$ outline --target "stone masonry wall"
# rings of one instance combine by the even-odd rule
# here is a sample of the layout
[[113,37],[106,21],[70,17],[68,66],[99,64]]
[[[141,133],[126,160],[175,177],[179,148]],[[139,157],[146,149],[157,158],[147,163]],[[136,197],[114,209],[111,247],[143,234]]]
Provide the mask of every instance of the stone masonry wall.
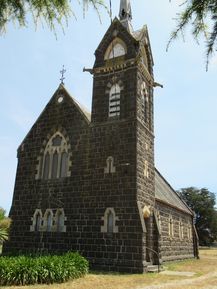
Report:
[[[161,234],[159,240],[159,249],[162,261],[183,259],[188,258],[194,258],[193,238],[192,231],[193,233],[192,226],[192,216],[188,214],[162,203],[157,201],[156,204],[156,208],[160,214],[160,220]],[[173,222],[173,236],[169,236],[169,219],[171,215]],[[179,224],[180,219],[183,224],[183,235],[184,236],[180,237],[179,229],[180,231]],[[189,237],[187,232],[189,223],[191,228]]]

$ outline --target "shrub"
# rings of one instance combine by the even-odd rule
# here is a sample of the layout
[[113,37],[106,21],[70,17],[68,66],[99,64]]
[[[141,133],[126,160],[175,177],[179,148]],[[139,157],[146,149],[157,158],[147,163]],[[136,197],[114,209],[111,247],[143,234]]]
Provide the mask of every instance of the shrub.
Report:
[[61,283],[66,281],[70,279],[73,279],[81,277],[88,272],[88,261],[77,253],[68,252],[68,253],[59,256],[55,255],[39,256],[26,256],[8,257],[4,256],[0,257],[0,286],[13,285],[27,285],[39,283],[40,284],[44,283],[48,284],[55,283]]

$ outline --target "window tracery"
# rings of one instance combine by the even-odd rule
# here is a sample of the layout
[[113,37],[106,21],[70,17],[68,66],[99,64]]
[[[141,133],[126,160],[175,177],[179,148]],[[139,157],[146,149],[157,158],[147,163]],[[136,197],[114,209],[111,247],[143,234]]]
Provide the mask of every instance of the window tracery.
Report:
[[43,150],[42,154],[39,158],[38,173],[37,171],[36,179],[42,179],[46,180],[51,179],[57,179],[66,177],[70,176],[70,169],[69,171],[70,164],[70,160],[69,145],[65,138],[60,132],[56,132],[53,136],[51,136],[46,145],[44,150]]

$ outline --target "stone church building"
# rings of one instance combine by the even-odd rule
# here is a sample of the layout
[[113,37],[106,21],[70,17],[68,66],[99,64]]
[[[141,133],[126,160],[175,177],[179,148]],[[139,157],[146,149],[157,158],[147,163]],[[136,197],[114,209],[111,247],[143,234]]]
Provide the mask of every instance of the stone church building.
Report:
[[153,88],[158,85],[154,80],[153,69],[153,60],[147,27],[134,32],[131,22],[132,18],[130,0],[121,0],[119,18],[115,18],[104,36],[95,53],[96,58],[93,68],[88,70],[93,76],[92,110],[90,114],[72,98],[62,83],[60,85],[18,149],[18,165],[13,199],[10,216],[13,220],[9,240],[4,247],[4,252],[62,252],[70,250],[79,252],[88,259],[92,268],[102,270],[138,273],[146,271],[148,265],[165,261],[197,257],[197,236],[193,222],[194,214],[182,200],[155,167],[154,158]]

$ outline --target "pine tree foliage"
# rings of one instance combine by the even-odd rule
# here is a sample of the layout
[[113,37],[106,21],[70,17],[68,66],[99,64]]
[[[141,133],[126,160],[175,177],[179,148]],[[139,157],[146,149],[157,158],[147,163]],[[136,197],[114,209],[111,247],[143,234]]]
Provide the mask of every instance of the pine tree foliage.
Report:
[[193,29],[192,32],[193,36],[197,39],[202,34],[205,38],[206,43],[207,47],[206,51],[207,59],[207,69],[208,67],[209,58],[213,53],[215,49],[216,51],[217,45],[217,0],[185,0],[180,7],[185,7],[183,11],[178,15],[177,20],[178,23],[176,28],[173,32],[170,39],[169,43],[180,35],[189,24],[191,24]]
[[[63,27],[63,23],[68,22],[69,17],[73,15],[73,5],[70,0],[0,0],[0,35],[6,31],[7,25],[11,22],[18,23],[18,26],[23,27],[27,26],[29,14],[32,15],[35,25],[40,21],[45,22],[51,30],[55,30],[55,24],[59,24]],[[84,12],[90,3],[95,9],[98,13],[99,6],[104,6],[104,0],[82,0]],[[81,2],[77,0],[79,3]]]

